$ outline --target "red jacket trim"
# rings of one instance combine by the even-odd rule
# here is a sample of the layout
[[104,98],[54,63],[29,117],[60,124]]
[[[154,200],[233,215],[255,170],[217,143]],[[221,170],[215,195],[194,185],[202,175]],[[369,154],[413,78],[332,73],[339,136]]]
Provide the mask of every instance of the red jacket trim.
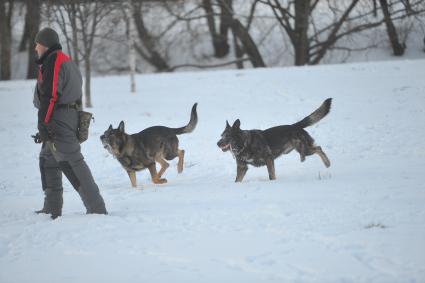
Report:
[[71,60],[69,56],[65,55],[62,51],[58,51],[57,53],[57,57],[55,63],[54,70],[53,83],[52,92],[52,96],[44,122],[47,124],[50,120],[53,113],[54,107],[58,97],[57,92],[57,90],[59,75],[60,68],[63,63]]

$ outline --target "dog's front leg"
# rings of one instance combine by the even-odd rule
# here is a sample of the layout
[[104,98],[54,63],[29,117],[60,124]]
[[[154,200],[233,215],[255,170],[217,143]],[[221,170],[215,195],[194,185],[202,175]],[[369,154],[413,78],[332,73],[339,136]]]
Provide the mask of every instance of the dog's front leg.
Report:
[[156,164],[154,163],[152,163],[152,164],[148,166],[149,171],[151,175],[152,180],[154,184],[162,184],[167,182],[167,180],[166,179],[162,179],[159,177],[158,176],[156,168]]
[[239,161],[237,161],[237,174],[235,182],[242,182],[243,179],[248,169],[248,167],[246,163]]
[[130,171],[130,170],[126,172],[128,173],[132,186],[132,187],[136,187],[137,186],[136,175],[135,171]]
[[276,179],[275,170],[274,161],[271,157],[270,159],[266,160],[266,164],[268,171],[269,175],[269,179],[271,180],[275,180]]

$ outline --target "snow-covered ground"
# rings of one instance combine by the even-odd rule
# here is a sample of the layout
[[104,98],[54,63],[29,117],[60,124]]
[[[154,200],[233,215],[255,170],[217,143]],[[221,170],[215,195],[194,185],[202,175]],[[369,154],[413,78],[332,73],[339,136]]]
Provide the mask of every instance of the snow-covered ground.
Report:
[[[128,76],[97,78],[93,81],[94,122],[89,140],[83,144],[83,151],[107,205],[109,216],[85,215],[82,203],[68,182],[64,183],[64,215],[53,222],[47,215],[36,215],[32,211],[41,208],[43,196],[40,183],[38,164],[39,145],[34,144],[29,136],[36,131],[36,112],[32,105],[33,81],[0,82],[0,171],[0,283],[20,282],[233,282],[425,282],[425,60],[389,62],[275,69],[146,75],[137,77],[137,95],[130,94]],[[331,113],[319,123],[308,130],[331,159],[332,166],[327,170],[318,156],[308,157],[305,163],[300,163],[298,154],[293,152],[276,160],[277,181],[269,181],[266,168],[250,168],[243,183],[234,184],[236,165],[230,153],[223,153],[216,145],[227,119],[232,123],[237,117],[241,119],[243,129],[262,128],[293,123],[310,113],[329,97],[334,97]],[[180,136],[181,148],[186,150],[185,171],[179,176],[174,160],[165,174],[168,184],[152,185],[147,171],[138,172],[139,189],[131,188],[127,174],[102,146],[99,137],[111,123],[116,127],[121,120],[125,120],[127,132],[133,133],[153,125],[182,126],[188,122],[193,102],[198,102],[199,124],[192,134]]]

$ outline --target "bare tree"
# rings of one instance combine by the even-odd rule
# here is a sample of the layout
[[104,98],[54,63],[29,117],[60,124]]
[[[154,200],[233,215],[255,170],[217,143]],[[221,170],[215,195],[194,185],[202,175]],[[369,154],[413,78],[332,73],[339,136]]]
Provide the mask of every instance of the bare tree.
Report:
[[[250,21],[248,21],[248,25],[244,26],[239,19],[236,18],[231,1],[218,0],[223,10],[226,10],[226,14],[227,20],[230,24],[234,38],[235,49],[235,53],[238,59],[242,57],[245,52],[248,55],[250,60],[253,67],[266,67],[264,61],[254,40],[251,36],[248,29],[249,29]],[[237,60],[237,64],[238,68],[242,67],[242,60]]]
[[94,39],[100,36],[101,29],[98,28],[104,19],[115,7],[113,2],[108,0],[102,1],[95,1],[61,0],[58,5],[52,5],[54,12],[54,21],[59,25],[66,40],[67,47],[73,55],[73,60],[78,64],[81,60],[84,64],[84,73],[85,79],[84,84],[85,102],[85,106],[89,108],[92,107],[91,96],[91,87],[92,55],[94,47]]
[[0,75],[0,80],[11,80],[11,55],[12,33],[12,29],[11,25],[12,15],[14,4],[14,0],[0,0],[0,70],[1,68]]
[[27,79],[36,78],[37,74],[37,66],[35,62],[36,58],[36,54],[33,48],[34,40],[37,33],[39,29],[41,20],[41,0],[26,0],[26,10],[24,30],[20,44],[19,49],[20,53],[26,50],[28,51],[28,58]]
[[232,22],[232,30],[235,37],[241,44],[245,54],[246,53],[247,53],[254,68],[255,67],[266,67],[266,66],[261,55],[257,46],[247,30],[241,23],[238,19],[233,19]]
[[[384,17],[385,24],[387,29],[387,31],[391,45],[393,50],[393,54],[396,56],[402,56],[404,53],[406,46],[404,43],[400,43],[396,29],[392,19],[387,0],[379,0]],[[410,14],[411,7],[409,2],[407,2],[409,8],[407,9]]]
[[131,93],[136,94],[136,84],[135,80],[136,66],[136,60],[135,39],[133,17],[130,15],[133,15],[133,5],[131,5],[131,0],[127,2],[123,3],[121,8],[123,17],[125,22],[126,31],[126,35],[128,51],[128,56],[130,75],[130,85]]
[[214,53],[216,58],[220,58],[224,57],[229,54],[230,47],[228,43],[228,32],[232,22],[232,16],[230,12],[232,5],[232,0],[219,0],[217,6],[221,7],[220,8],[220,26],[219,31],[217,31],[216,24],[216,19],[212,1],[210,0],[202,0],[202,6],[205,11],[208,26],[212,39],[214,49]]
[[[327,2],[329,10],[334,14],[334,20],[329,24],[321,29],[317,29],[312,16],[313,12],[318,6],[320,0],[313,0],[287,1],[286,5],[277,0],[260,1],[271,7],[279,23],[286,32],[292,44],[295,55],[294,65],[318,64],[330,48],[334,46],[339,39],[347,35],[356,31],[356,28],[349,31],[342,31],[343,25],[350,21],[349,15],[360,0],[351,0],[345,8],[341,7],[333,7],[331,1]],[[358,31],[363,28],[357,27]],[[313,29],[309,28],[313,25]]]
[[[299,0],[293,1],[265,0],[260,0],[260,2],[270,7],[279,23],[288,36],[292,45],[294,51],[295,65],[314,64],[318,64],[330,50],[337,49],[353,50],[348,47],[341,47],[337,46],[337,42],[344,37],[349,37],[366,30],[375,28],[385,23],[394,49],[394,54],[401,55],[404,51],[405,46],[399,42],[394,24],[393,22],[414,15],[420,14],[424,12],[424,0],[408,1],[395,1],[391,4],[398,7],[390,10],[387,0],[379,0],[383,13],[383,17],[378,17],[377,5],[376,0],[371,1],[369,7],[366,3],[358,0],[342,1]],[[331,20],[324,24],[324,20],[320,16],[315,17],[315,11],[318,10],[318,15],[323,15],[325,8],[329,12],[325,14],[332,15]],[[358,8],[360,3],[362,3],[362,9]],[[374,20],[372,16],[377,16]]]
[[135,25],[142,45],[135,45],[137,51],[140,55],[160,72],[163,71],[168,71],[170,68],[167,60],[163,57],[158,49],[158,43],[148,30],[145,24],[144,20],[144,16],[142,10],[142,5],[144,1],[132,1],[133,9],[133,14]]
[[94,1],[94,3],[86,3],[78,5],[76,14],[80,24],[81,29],[82,43],[82,57],[84,61],[85,75],[85,107],[92,107],[91,96],[91,58],[93,50],[93,45],[95,37],[97,34],[97,28],[102,20],[109,12],[111,7],[107,7],[111,4]]
[[376,11],[378,11],[378,7],[377,2],[379,0],[372,0],[373,4],[373,16],[376,18],[378,16],[378,12]]
[[[259,0],[255,0],[251,7],[250,14],[245,25],[240,21],[246,17],[238,15],[237,18],[233,8],[233,1],[225,0],[219,0],[211,1],[202,0],[200,6],[196,6],[188,12],[186,11],[184,15],[177,14],[172,11],[168,5],[164,5],[171,15],[175,17],[177,21],[184,21],[190,29],[190,24],[193,20],[195,26],[199,27],[206,24],[213,43],[214,51],[214,57],[219,58],[227,55],[230,49],[230,45],[228,41],[229,31],[231,31],[233,36],[233,43],[236,59],[225,63],[201,65],[197,64],[184,64],[171,67],[171,71],[182,67],[211,68],[232,64],[236,64],[237,68],[243,68],[244,61],[250,61],[254,67],[264,67],[265,63],[254,40],[249,33],[249,29],[252,23],[256,4]],[[219,32],[216,23],[218,22],[220,23]],[[188,30],[189,35],[192,32]],[[195,37],[199,37],[196,33]],[[247,54],[247,58],[243,57]],[[210,58],[208,55],[204,57]],[[199,13],[194,13],[196,11]]]

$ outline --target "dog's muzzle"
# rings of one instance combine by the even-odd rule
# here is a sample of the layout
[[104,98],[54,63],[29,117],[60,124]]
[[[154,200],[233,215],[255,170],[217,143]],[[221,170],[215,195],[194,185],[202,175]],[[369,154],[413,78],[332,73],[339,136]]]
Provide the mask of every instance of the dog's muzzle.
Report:
[[100,137],[103,147],[110,153],[113,154],[112,148],[110,144],[108,143],[107,139],[103,136]]
[[230,148],[230,144],[224,144],[223,142],[219,141],[217,144],[218,147],[224,152],[228,151]]
[[220,147],[223,152],[225,152],[229,150],[230,150],[230,144],[227,144],[227,145]]

